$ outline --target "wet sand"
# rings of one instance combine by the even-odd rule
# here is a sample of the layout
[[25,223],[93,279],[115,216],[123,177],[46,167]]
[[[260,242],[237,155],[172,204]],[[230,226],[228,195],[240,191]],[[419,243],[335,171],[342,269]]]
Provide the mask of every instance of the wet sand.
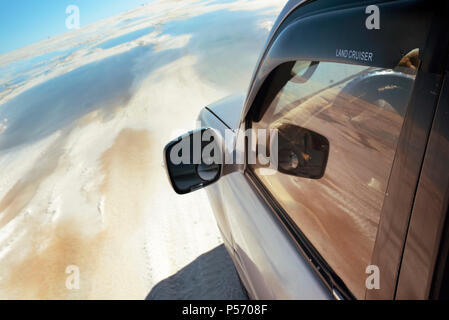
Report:
[[[123,129],[118,135],[113,144],[100,158],[101,168],[104,177],[99,190],[104,208],[99,208],[100,217],[90,222],[99,224],[99,231],[88,234],[79,234],[78,223],[75,217],[70,217],[61,223],[45,226],[41,233],[47,233],[48,243],[43,249],[31,252],[26,258],[10,267],[10,271],[2,282],[0,287],[7,292],[7,298],[27,299],[94,298],[102,297],[107,298],[138,299],[147,292],[140,275],[143,271],[138,268],[144,264],[141,260],[145,258],[139,251],[142,241],[143,214],[142,207],[148,195],[150,181],[148,177],[150,146],[150,138],[146,130]],[[28,201],[33,198],[40,182],[46,178],[55,166],[40,170],[32,170],[31,180],[25,180],[13,188],[3,199],[2,204],[12,202],[3,213],[18,214]],[[80,268],[80,290],[68,290],[65,286],[67,275],[65,271],[68,265],[75,265]],[[22,192],[27,191],[24,196],[14,196],[14,192]],[[54,157],[52,162],[57,163],[58,158]],[[29,227],[42,228],[37,224]],[[127,289],[132,282],[132,291]]]

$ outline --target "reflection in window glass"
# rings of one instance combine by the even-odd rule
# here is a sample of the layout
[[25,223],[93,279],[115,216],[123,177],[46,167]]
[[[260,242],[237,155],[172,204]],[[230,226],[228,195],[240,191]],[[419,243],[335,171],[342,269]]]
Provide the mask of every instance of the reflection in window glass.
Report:
[[[399,67],[394,70],[388,70],[363,66],[325,62],[312,62],[299,61],[284,75],[288,80],[256,122],[251,123],[253,128],[279,129],[279,136],[286,138],[279,142],[280,157],[279,164],[295,166],[312,163],[309,167],[319,172],[319,165],[325,166],[324,175],[318,179],[305,178],[306,174],[300,176],[281,170],[272,175],[264,175],[262,170],[255,164],[250,167],[322,256],[358,299],[364,297],[366,276],[365,269],[370,263],[379,220],[398,139],[414,81],[414,69]],[[313,163],[313,153],[301,149],[313,136],[316,141],[328,141],[328,163],[319,159]],[[325,160],[326,152],[319,153],[319,146],[315,146],[314,153]],[[309,138],[303,144],[297,141],[305,136]]]

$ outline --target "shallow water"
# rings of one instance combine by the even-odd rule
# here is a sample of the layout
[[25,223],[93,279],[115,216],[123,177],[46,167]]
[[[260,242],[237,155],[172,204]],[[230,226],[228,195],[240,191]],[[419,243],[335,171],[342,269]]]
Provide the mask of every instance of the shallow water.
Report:
[[104,50],[109,49],[114,47],[137,39],[152,32],[155,29],[152,27],[148,27],[124,34],[124,35],[113,38],[102,43],[96,46],[95,48],[100,48]]
[[[257,24],[260,19],[265,17],[262,12],[220,10],[184,20],[168,22],[162,27],[162,33],[172,36],[192,35],[186,47],[154,52],[151,46],[137,47],[130,50],[81,67],[75,70],[36,86],[7,102],[0,109],[0,119],[9,118],[8,128],[0,137],[0,151],[19,145],[39,140],[60,129],[65,127],[89,112],[100,108],[105,115],[119,106],[126,105],[132,94],[132,86],[136,84],[138,74],[149,74],[155,70],[188,54],[197,57],[196,68],[202,79],[230,91],[245,91],[247,84],[264,37]],[[107,48],[136,39],[154,29],[151,27],[138,30],[103,43],[102,47]],[[52,59],[61,52],[54,52],[29,60],[36,62],[46,57]],[[64,57],[80,48],[76,47],[64,52]]]
[[64,128],[87,113],[100,108],[105,112],[126,104],[131,95],[131,87],[135,78],[133,68],[137,57],[149,51],[149,47],[137,47],[122,54],[113,56],[81,67],[73,71],[43,83],[32,88],[2,105],[0,109],[0,118],[8,118],[8,129],[0,137],[0,151],[11,147],[39,140],[60,129]]
[[162,32],[174,36],[188,34],[192,35],[186,51],[198,57],[196,67],[203,79],[218,86],[227,88],[231,91],[245,91],[249,83],[249,78],[266,37],[265,32],[261,32],[260,21],[270,17],[261,10],[251,11],[231,11],[225,9],[204,14],[185,20],[167,22],[162,28]]

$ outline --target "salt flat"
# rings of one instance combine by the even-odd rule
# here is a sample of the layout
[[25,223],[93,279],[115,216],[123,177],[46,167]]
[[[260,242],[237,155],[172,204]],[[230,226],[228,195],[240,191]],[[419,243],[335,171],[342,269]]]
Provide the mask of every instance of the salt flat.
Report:
[[[204,191],[178,197],[171,189],[161,164],[163,145],[176,135],[194,127],[197,114],[202,107],[232,93],[246,91],[258,56],[273,22],[286,1],[158,1],[64,34],[0,56],[0,299],[122,299],[165,298],[245,298],[238,279],[222,244],[211,209]],[[80,289],[66,289],[67,269],[72,264],[80,269]]]

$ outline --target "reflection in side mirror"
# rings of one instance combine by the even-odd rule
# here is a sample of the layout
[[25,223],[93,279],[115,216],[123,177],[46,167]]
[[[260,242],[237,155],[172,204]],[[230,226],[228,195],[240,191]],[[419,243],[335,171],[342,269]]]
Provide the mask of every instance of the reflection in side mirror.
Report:
[[222,172],[223,154],[221,137],[219,133],[212,129],[202,128],[190,132],[168,143],[164,149],[164,158],[166,170],[173,188],[179,194],[184,194],[207,186],[217,181],[221,176]]
[[327,138],[313,131],[292,124],[284,123],[277,127],[278,131],[278,171],[285,174],[312,179],[320,179],[324,175],[329,153],[329,142]]

